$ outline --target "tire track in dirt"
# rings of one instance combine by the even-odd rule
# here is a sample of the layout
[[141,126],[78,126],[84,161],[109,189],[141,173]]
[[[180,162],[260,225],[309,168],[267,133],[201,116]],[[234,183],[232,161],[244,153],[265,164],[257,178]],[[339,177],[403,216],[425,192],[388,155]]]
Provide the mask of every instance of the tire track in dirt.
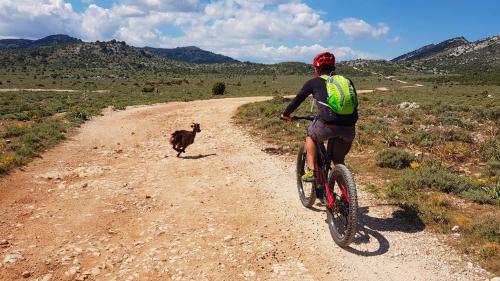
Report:
[[[75,135],[24,168],[0,179],[0,280],[169,280],[477,280],[484,276],[479,268],[467,263],[436,236],[431,235],[421,228],[406,224],[395,215],[393,207],[379,204],[361,189],[370,180],[358,175],[360,204],[362,208],[360,231],[352,248],[344,250],[334,245],[324,221],[326,216],[319,205],[316,212],[305,209],[300,204],[295,189],[293,156],[270,156],[262,151],[266,146],[231,123],[231,118],[238,106],[251,102],[265,100],[265,96],[162,104],[130,108],[124,111],[110,112],[82,126]],[[201,130],[183,158],[176,158],[166,136],[176,129],[186,128],[194,121],[201,123]]]

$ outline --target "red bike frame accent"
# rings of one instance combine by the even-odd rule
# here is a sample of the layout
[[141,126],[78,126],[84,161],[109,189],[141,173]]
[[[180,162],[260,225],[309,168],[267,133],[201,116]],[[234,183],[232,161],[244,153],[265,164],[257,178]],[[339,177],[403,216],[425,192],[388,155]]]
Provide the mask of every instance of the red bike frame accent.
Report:
[[323,178],[324,173],[324,169],[319,169],[317,173],[318,174],[317,176],[319,180],[318,182],[322,184],[324,183],[325,185],[326,193],[327,191],[328,208],[332,209],[334,206],[334,199],[332,195],[331,194],[329,185],[327,180]]
[[330,188],[327,182],[325,182],[325,187],[327,194],[328,204],[328,208],[333,209],[334,207],[334,200],[332,195],[330,191]]
[[350,200],[347,192],[344,186],[338,181],[337,180],[337,184],[339,185],[339,188],[342,194],[346,199],[347,202],[349,203]]
[[[323,172],[321,168],[319,175],[319,182],[325,184],[325,188],[327,193],[328,207],[328,208],[333,209],[334,207],[334,199],[330,191],[330,187],[327,181],[323,179]],[[344,186],[338,181],[336,181],[342,194],[342,197],[343,195],[348,203],[349,203],[350,200],[347,192]]]

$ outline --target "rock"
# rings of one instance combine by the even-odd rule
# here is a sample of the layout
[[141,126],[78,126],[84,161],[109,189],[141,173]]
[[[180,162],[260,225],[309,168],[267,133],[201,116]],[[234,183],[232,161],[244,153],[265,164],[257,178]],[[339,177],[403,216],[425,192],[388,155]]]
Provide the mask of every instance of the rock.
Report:
[[399,108],[402,109],[415,109],[419,108],[419,105],[417,103],[413,102],[412,103],[408,102],[403,102],[399,104]]
[[500,277],[496,276],[498,277],[495,277],[489,280],[492,281],[500,281]]
[[228,242],[234,239],[233,236],[229,235],[227,236],[225,236],[223,240],[224,242]]
[[50,273],[45,275],[40,279],[38,280],[40,281],[50,281],[52,277],[52,274]]
[[255,276],[256,273],[253,271],[244,271],[243,274],[244,277],[249,278]]
[[459,230],[459,226],[458,225],[454,225],[456,226],[453,226],[451,230],[454,232],[457,232]]
[[23,276],[21,277],[28,278],[31,276],[31,272],[28,271],[24,271],[21,275]]
[[13,254],[6,255],[4,258],[3,262],[4,264],[9,263],[14,263],[18,261],[18,260],[22,260],[25,258],[19,253],[11,253]]
[[81,188],[87,188],[88,187],[88,183],[83,183],[85,184],[82,184]]
[[91,268],[91,273],[94,277],[95,276],[100,274],[100,269],[96,267],[92,269]]
[[65,274],[65,275],[69,276],[73,276],[80,271],[80,268],[78,266],[74,266],[70,268]]
[[0,247],[2,248],[6,248],[10,246],[9,244],[10,244],[8,240],[1,240],[0,243]]

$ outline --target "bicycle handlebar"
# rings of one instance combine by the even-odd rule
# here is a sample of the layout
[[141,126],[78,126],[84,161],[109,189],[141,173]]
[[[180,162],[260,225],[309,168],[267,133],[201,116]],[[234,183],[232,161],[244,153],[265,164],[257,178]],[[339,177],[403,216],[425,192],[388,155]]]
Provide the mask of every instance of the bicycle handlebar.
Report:
[[[318,118],[317,116],[291,116],[291,120],[294,121],[301,120],[305,120],[312,121]],[[284,120],[288,120],[286,118],[280,117],[280,119]]]

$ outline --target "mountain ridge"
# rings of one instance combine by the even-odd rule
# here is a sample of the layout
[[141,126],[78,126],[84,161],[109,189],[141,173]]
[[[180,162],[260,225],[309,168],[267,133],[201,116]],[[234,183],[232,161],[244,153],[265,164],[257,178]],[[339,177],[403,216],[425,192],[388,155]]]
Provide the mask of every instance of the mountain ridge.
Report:
[[11,49],[32,48],[47,47],[57,45],[71,44],[75,43],[79,43],[84,42],[80,39],[76,38],[63,34],[56,34],[50,35],[36,40],[24,39],[0,39],[0,49]]
[[439,53],[444,52],[453,48],[467,44],[471,43],[462,36],[448,39],[437,44],[430,44],[422,47],[418,49],[402,55],[390,60],[394,62],[399,62],[403,61],[423,59]]
[[196,46],[184,46],[186,47],[166,48],[162,48],[146,47],[142,48],[142,49],[152,53],[159,56],[169,59],[181,61],[198,64],[230,63],[239,63],[241,62],[230,57],[204,50]]
[[[140,50],[144,50],[155,55],[168,59],[185,62],[199,64],[233,63],[239,63],[241,62],[230,57],[204,50],[196,46],[184,46],[186,47],[166,48],[145,47],[141,48],[137,47],[132,47]],[[38,48],[70,44],[74,44],[85,43],[80,39],[63,34],[54,34],[36,40],[24,39],[0,39],[0,50],[5,49],[34,49]],[[118,42],[120,41],[112,40],[109,42]],[[99,41],[94,42],[98,43]]]

